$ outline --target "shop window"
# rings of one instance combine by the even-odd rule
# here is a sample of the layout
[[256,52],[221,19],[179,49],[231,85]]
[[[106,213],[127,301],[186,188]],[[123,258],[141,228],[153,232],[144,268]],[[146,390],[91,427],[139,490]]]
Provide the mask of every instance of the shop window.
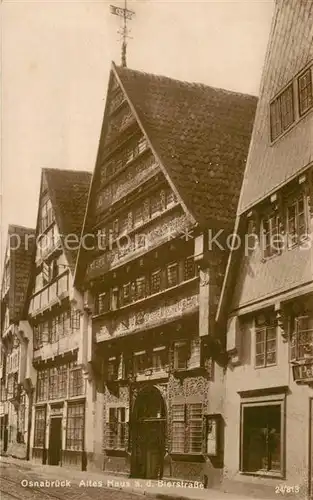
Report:
[[244,472],[251,472],[261,474],[268,474],[272,473],[277,474],[282,473],[283,465],[282,455],[284,434],[282,428],[283,402],[264,403],[262,404],[242,404],[241,423],[242,448],[241,455],[241,470]]
[[275,322],[275,318],[274,314],[261,314],[256,317],[255,322],[255,365],[257,368],[270,366],[276,364],[277,350],[277,335]]
[[290,352],[290,356],[291,360],[300,360],[313,357],[313,319],[308,316],[300,316],[293,319],[291,329]]
[[110,407],[108,413],[108,419],[106,424],[107,434],[106,439],[107,449],[126,449],[126,407]]
[[43,408],[35,408],[35,415],[34,436],[34,447],[37,448],[44,448],[45,446],[45,441],[46,419],[46,409],[45,407]]
[[171,451],[174,453],[201,454],[203,450],[204,442],[203,444],[204,434],[203,430],[204,428],[203,403],[191,403],[189,404],[174,404],[172,407],[172,442]]
[[68,405],[67,414],[66,440],[66,450],[81,451],[83,450],[84,428],[84,418],[85,408],[84,403],[78,403],[72,404],[72,403]]
[[173,287],[177,285],[178,283],[178,266],[177,262],[176,262],[167,266],[167,287]]
[[305,197],[302,192],[292,203],[287,205],[287,228],[288,246],[291,247],[295,245],[300,244],[303,238],[307,235],[308,231],[308,226],[306,214]]
[[313,105],[312,79],[312,70],[310,67],[307,71],[298,78],[298,84],[299,106],[299,112],[300,116],[307,112]]

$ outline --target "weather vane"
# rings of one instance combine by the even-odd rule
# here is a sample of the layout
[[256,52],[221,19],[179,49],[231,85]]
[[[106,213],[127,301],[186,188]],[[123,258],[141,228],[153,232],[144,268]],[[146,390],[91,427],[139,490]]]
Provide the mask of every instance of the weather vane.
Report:
[[127,8],[127,0],[124,0],[124,8],[114,6],[110,4],[110,9],[111,13],[118,16],[123,18],[123,24],[122,28],[118,31],[122,36],[122,46],[121,57],[122,67],[126,67],[126,61],[127,39],[131,37],[129,37],[129,33],[127,21],[131,21],[135,13]]

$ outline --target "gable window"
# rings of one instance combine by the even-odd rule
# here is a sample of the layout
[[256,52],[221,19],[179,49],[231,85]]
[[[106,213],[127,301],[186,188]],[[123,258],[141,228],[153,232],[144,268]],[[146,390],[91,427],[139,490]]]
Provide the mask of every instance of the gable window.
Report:
[[300,194],[292,203],[287,206],[287,225],[288,247],[301,243],[303,237],[307,235],[308,228],[307,225],[306,211],[305,202],[305,198],[304,194]]
[[313,357],[313,319],[308,316],[300,316],[293,319],[291,327],[290,356],[290,360],[300,360],[304,359],[308,357]]
[[157,293],[161,291],[161,270],[155,270],[151,275],[151,294],[153,294]]
[[176,404],[172,405],[172,444],[171,448],[173,453],[191,453],[198,454],[202,453],[203,447],[203,427],[204,423],[203,412],[203,403],[191,403],[189,404]]
[[305,73],[298,78],[298,84],[299,106],[299,112],[300,116],[301,116],[312,107],[313,103],[312,80],[312,71],[310,67]]
[[284,434],[283,429],[283,417],[284,413],[283,402],[268,402],[253,404],[243,404],[241,415],[241,438],[242,442],[241,461],[241,470],[244,472],[253,472],[261,475],[271,473],[278,474],[282,474],[283,468],[283,459],[282,455]]
[[35,415],[34,436],[34,447],[39,448],[44,448],[45,444],[45,440],[46,420],[46,409],[45,407],[43,408],[36,408],[35,411]]
[[41,214],[40,231],[44,232],[47,227],[53,222],[53,214],[52,205],[50,200],[47,200],[43,205],[41,210]]
[[167,285],[169,288],[177,285],[178,283],[178,266],[177,262],[176,262],[167,266]]
[[270,108],[271,130],[271,139],[274,140],[286,130],[293,123],[294,119],[293,87],[292,84],[287,87],[287,89],[283,92],[271,103]]
[[180,342],[175,342],[173,347],[174,351],[174,355],[173,366],[174,370],[184,370],[188,368],[188,363],[190,355],[190,347],[189,342],[185,341],[178,341]]
[[106,426],[107,430],[106,442],[108,449],[126,449],[126,407],[110,407],[108,413],[108,418]]
[[261,314],[255,318],[255,365],[257,368],[270,366],[276,364],[277,350],[277,337],[274,314]]
[[274,213],[264,216],[262,221],[263,237],[263,253],[264,259],[278,254],[281,250],[282,242],[280,232],[280,223],[279,216]]

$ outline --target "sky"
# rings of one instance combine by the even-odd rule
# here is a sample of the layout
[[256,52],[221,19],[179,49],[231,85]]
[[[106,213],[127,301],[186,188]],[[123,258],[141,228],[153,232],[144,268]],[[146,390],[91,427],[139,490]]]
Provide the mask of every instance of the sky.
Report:
[[[122,0],[2,0],[1,89],[2,98],[1,119],[1,265],[3,260],[7,227],[8,223],[35,227],[38,202],[41,168],[46,167],[93,171],[96,157],[111,61],[120,64],[120,37],[117,32],[120,26],[120,19],[110,13],[109,5],[123,6]],[[135,69],[258,95],[260,80],[274,7],[274,0],[128,0],[128,8],[136,12],[130,24],[131,31],[127,52],[127,66]]]

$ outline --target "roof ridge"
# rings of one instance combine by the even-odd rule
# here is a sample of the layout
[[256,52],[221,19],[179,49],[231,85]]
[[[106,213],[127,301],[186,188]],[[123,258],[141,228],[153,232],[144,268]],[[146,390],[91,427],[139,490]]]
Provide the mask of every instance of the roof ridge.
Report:
[[142,76],[146,76],[154,78],[155,80],[160,79],[165,80],[171,82],[176,82],[183,85],[187,87],[191,87],[201,89],[210,89],[231,94],[234,95],[252,97],[256,98],[259,97],[255,95],[228,89],[207,84],[201,82],[189,81],[171,77],[161,74],[152,73],[139,70],[131,68],[121,66],[114,63],[113,64],[118,73],[124,73],[131,72]]

